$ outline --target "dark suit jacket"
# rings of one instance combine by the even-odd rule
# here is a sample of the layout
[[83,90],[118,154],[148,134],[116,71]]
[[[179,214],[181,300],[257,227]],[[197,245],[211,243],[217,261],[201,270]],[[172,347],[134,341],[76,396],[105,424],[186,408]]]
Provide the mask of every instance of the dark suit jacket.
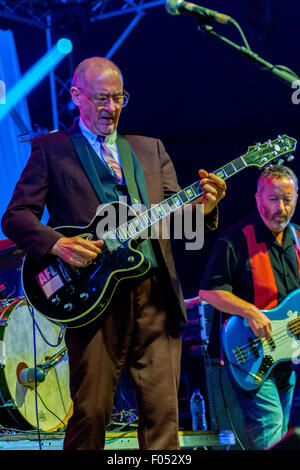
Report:
[[[32,142],[32,152],[27,164],[17,184],[10,203],[2,219],[2,228],[4,233],[28,254],[38,258],[43,256],[53,245],[61,235],[51,227],[67,226],[87,226],[95,216],[97,208],[101,202],[84,169],[71,139],[72,128],[67,131],[54,133],[39,137]],[[150,204],[159,203],[167,197],[180,190],[173,165],[160,140],[138,136],[127,136],[144,172],[148,196]],[[167,283],[170,287],[166,293],[172,309],[186,316],[183,296],[175,268],[169,240],[159,239],[160,253],[156,251],[168,273],[166,277]],[[47,207],[50,218],[47,226],[40,223],[45,204]],[[217,215],[210,220],[211,228],[215,228],[217,221]]]

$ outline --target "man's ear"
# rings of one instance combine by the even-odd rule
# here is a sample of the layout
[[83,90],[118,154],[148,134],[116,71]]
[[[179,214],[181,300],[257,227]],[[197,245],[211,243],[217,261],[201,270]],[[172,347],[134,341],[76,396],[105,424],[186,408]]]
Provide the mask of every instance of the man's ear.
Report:
[[73,101],[76,106],[79,106],[80,104],[80,95],[81,95],[79,91],[76,87],[72,86],[70,89],[70,93]]

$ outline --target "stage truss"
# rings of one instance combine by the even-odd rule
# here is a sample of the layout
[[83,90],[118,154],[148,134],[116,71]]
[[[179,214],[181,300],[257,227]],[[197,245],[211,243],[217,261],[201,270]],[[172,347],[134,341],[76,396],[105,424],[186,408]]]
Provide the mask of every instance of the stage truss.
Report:
[[[10,25],[14,23],[18,23],[44,30],[46,35],[47,51],[52,47],[54,33],[57,23],[57,16],[63,13],[63,9],[71,9],[78,13],[88,23],[93,23],[102,21],[122,15],[127,15],[129,19],[128,23],[117,40],[111,48],[105,55],[107,58],[111,58],[146,13],[148,9],[164,5],[165,0],[156,0],[152,1],[146,0],[94,0],[90,1],[82,0],[54,0],[50,1],[40,0],[10,0],[8,1],[0,0],[0,19],[2,26],[6,22]],[[65,79],[60,73],[60,68],[58,67],[49,73],[51,100],[52,111],[53,129],[63,129],[68,127],[65,121],[73,114],[75,110],[69,98],[69,91],[71,82],[71,78]]]

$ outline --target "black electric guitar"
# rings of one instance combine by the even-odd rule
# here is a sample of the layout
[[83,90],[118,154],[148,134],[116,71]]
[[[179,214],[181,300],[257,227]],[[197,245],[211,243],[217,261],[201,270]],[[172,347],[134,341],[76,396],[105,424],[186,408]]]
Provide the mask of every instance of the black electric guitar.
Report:
[[[150,264],[138,249],[140,244],[145,238],[141,237],[149,228],[181,207],[199,198],[204,192],[198,181],[158,204],[145,211],[134,215],[130,220],[112,229],[99,233],[99,228],[103,220],[103,215],[107,212],[124,210],[123,205],[127,206],[127,213],[131,209],[124,203],[117,202],[102,206],[102,214],[97,213],[91,223],[84,227],[56,227],[57,231],[67,237],[80,236],[92,240],[103,239],[102,253],[92,262],[84,268],[75,268],[54,255],[46,255],[44,264],[40,264],[29,256],[25,256],[22,268],[22,282],[25,295],[30,305],[51,321],[73,328],[85,325],[96,319],[105,311],[117,289],[118,283],[146,276],[150,268]],[[261,168],[272,162],[280,160],[284,157],[293,158],[292,153],[296,147],[296,140],[285,135],[274,140],[248,147],[248,152],[213,173],[224,180],[250,166]]]

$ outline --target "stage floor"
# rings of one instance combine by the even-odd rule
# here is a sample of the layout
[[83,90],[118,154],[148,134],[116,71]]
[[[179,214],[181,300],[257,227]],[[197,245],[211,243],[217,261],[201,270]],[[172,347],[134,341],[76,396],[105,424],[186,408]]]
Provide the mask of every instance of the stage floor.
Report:
[[[40,433],[40,437],[37,432],[29,433],[6,434],[0,436],[0,450],[51,450],[58,451],[63,449],[64,432],[50,433]],[[181,449],[194,449],[206,447],[223,450],[235,444],[235,439],[234,435],[231,431],[226,430],[222,431],[207,431],[191,432],[183,431],[179,432],[179,438]],[[137,432],[125,431],[116,433],[112,432],[107,432],[105,450],[138,450]]]

